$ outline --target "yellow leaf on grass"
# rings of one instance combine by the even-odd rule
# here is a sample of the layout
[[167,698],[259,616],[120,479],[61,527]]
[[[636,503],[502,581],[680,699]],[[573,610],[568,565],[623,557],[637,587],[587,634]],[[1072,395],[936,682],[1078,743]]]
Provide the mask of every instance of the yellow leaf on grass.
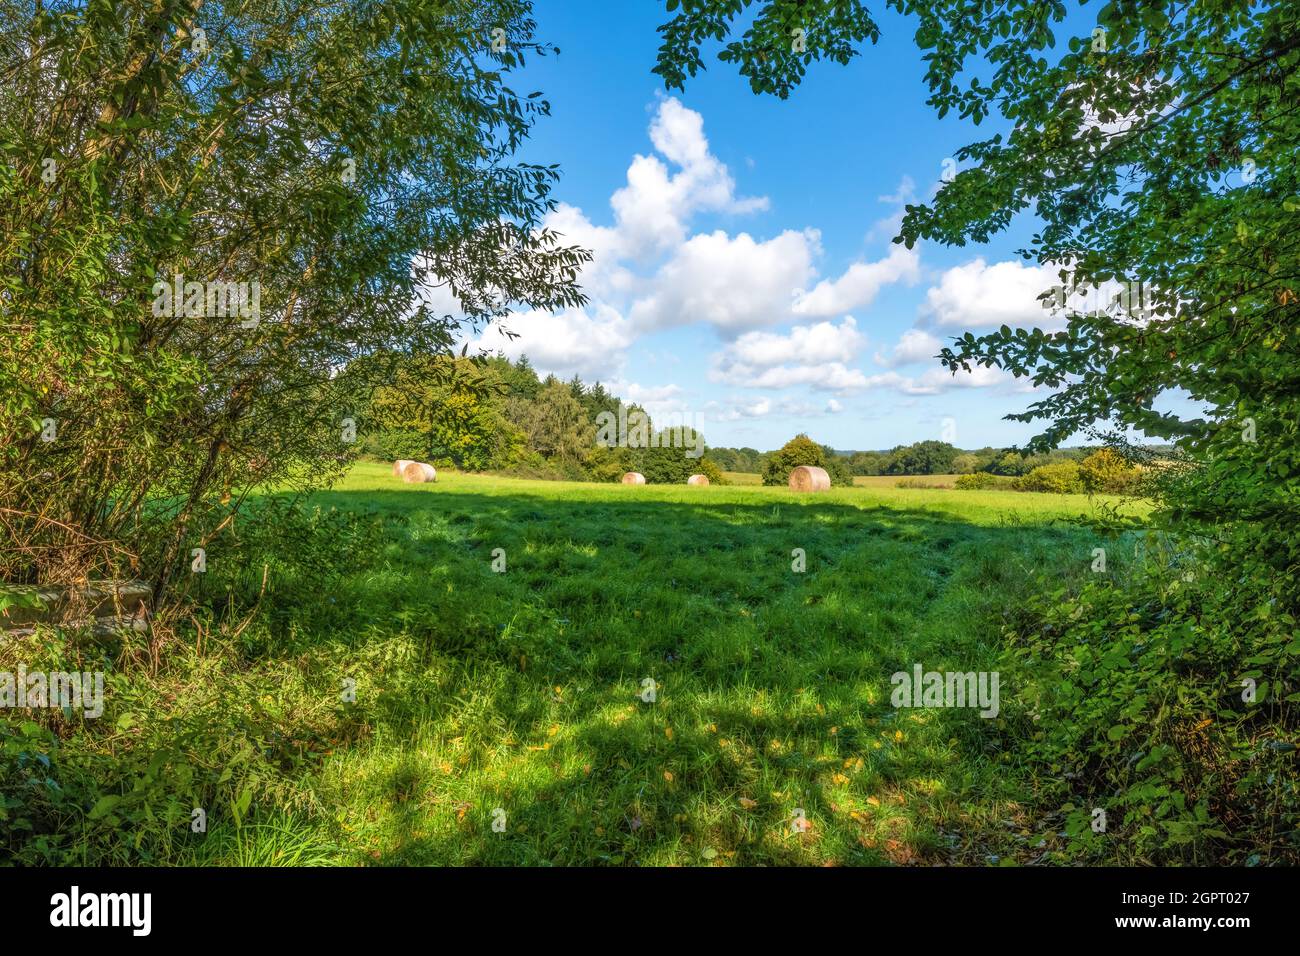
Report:
[[674,777],[671,771],[664,771],[663,775],[665,780],[668,782],[673,782]]
[[670,727],[665,727],[664,732],[667,739],[672,740],[674,735],[673,729]]
[[757,801],[746,797],[740,797],[739,802],[742,807],[746,809],[751,809],[757,806]]

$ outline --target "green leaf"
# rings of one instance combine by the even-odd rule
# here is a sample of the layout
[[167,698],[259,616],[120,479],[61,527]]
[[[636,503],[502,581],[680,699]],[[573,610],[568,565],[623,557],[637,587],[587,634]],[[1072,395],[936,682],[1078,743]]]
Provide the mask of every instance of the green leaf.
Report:
[[122,802],[122,797],[117,795],[108,795],[103,797],[94,805],[89,814],[89,818],[95,820],[102,818],[107,814],[115,807]]

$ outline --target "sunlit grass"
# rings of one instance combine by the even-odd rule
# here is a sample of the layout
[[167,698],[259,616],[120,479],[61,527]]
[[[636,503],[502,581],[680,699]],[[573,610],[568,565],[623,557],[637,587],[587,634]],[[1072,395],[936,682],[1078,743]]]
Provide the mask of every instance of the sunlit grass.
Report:
[[[1058,836],[1019,768],[1016,729],[963,710],[895,710],[889,677],[918,663],[928,670],[986,671],[998,668],[1006,617],[1049,576],[1078,581],[1091,577],[1093,533],[1071,520],[1095,507],[1088,497],[862,486],[806,495],[760,486],[668,487],[549,483],[443,471],[434,485],[404,485],[381,463],[361,463],[334,488],[308,498],[305,513],[265,511],[276,499],[261,497],[208,547],[208,573],[186,581],[195,618],[177,620],[159,654],[142,634],[112,648],[50,640],[10,646],[30,667],[63,668],[78,656],[115,659],[102,719],[72,726],[45,715],[61,736],[50,763],[57,778],[46,814],[48,858],[87,865],[133,862],[218,865],[555,864],[671,865],[986,863],[1035,860]],[[1129,550],[1110,540],[1109,574],[1123,575]],[[207,813],[206,833],[189,826],[196,806]]]
[[[920,661],[927,669],[987,670],[997,663],[999,614],[1045,569],[1086,574],[1093,539],[1083,530],[1053,521],[1091,510],[1087,497],[859,487],[801,496],[781,488],[624,486],[524,481],[446,472],[432,485],[403,485],[382,464],[364,463],[313,504],[373,514],[386,528],[384,555],[330,586],[331,608],[290,610],[296,638],[363,642],[370,667],[356,705],[370,729],[363,738],[326,756],[308,783],[340,863],[866,864],[988,860],[1027,853],[1013,767],[998,748],[996,724],[968,711],[895,711],[889,704],[889,676]],[[806,572],[791,570],[795,548],[805,554]],[[655,701],[643,700],[647,680],[654,680]]]

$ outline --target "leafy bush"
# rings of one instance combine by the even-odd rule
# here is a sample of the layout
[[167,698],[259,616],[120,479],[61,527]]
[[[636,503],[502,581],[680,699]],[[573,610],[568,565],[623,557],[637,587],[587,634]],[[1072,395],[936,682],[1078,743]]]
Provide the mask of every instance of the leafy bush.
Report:
[[916,477],[911,478],[902,478],[895,482],[895,487],[903,489],[948,489],[954,486],[943,483]]
[[428,462],[431,456],[428,437],[415,429],[396,428],[380,430],[366,436],[363,446],[363,452],[386,461],[405,459]]
[[987,472],[975,472],[977,473],[959,475],[955,480],[955,487],[960,490],[983,490],[997,488],[1011,488],[1013,479]]
[[[1019,747],[1031,758],[1036,788],[1062,811],[1073,857],[1113,854],[1118,845],[1137,862],[1295,863],[1300,857],[1300,775],[1296,763],[1298,638],[1294,602],[1285,582],[1257,560],[1248,568],[1225,568],[1226,558],[1208,551],[1147,560],[1128,583],[1097,579],[1072,592],[1062,589],[1034,598],[1007,632],[1010,647],[1004,666],[1004,685],[1022,689],[1004,715],[1024,735]],[[1094,807],[1107,813],[1106,832],[1093,832]]]
[[703,474],[709,481],[711,485],[727,485],[730,483],[725,477],[721,469],[708,457],[704,457],[699,460],[698,469],[698,473]]
[[1071,493],[1080,493],[1085,490],[1080,474],[1079,465],[1071,460],[1037,467],[1025,475],[1013,480],[1012,486],[1015,490],[1066,494]]
[[978,492],[990,488],[1011,488],[1011,479],[990,473],[986,471],[977,471],[971,475],[958,475],[957,480],[953,482],[953,487],[964,492]]
[[[210,837],[235,840],[262,807],[291,805],[302,798],[298,777],[314,768],[326,751],[359,737],[377,711],[343,704],[339,692],[341,678],[354,675],[362,703],[378,698],[371,683],[386,664],[377,648],[359,650],[339,641],[321,643],[318,634],[358,632],[374,616],[340,585],[360,563],[377,563],[384,543],[384,523],[377,515],[300,507],[287,498],[271,498],[242,511],[211,543],[209,571],[189,594],[191,619],[178,625],[188,639],[172,640],[166,624],[156,624],[152,637],[41,636],[0,647],[0,670],[14,671],[21,662],[31,671],[106,670],[103,715],[91,721],[56,710],[34,711],[30,720],[0,712],[0,860],[28,865],[132,865],[168,862],[203,852],[204,836],[190,830],[193,808],[205,809]],[[410,661],[398,661],[383,683],[413,679]],[[154,667],[133,666],[164,641],[166,652]]]
[[1086,490],[1092,493],[1105,493],[1122,494],[1132,490],[1136,486],[1141,474],[1140,470],[1125,460],[1120,454],[1109,448],[1103,448],[1083,459],[1079,465],[1080,476]]

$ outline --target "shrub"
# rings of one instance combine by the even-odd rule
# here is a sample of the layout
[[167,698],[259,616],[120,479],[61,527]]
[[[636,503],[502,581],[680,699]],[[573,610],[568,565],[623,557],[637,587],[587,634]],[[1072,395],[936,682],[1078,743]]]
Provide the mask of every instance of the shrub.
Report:
[[380,430],[366,438],[363,450],[367,453],[386,461],[394,461],[400,459],[427,461],[430,457],[429,437],[413,429],[396,428]]
[[1012,487],[1021,491],[1057,493],[1063,494],[1072,493],[1080,493],[1085,490],[1080,474],[1079,465],[1071,460],[1037,467],[1024,476],[1014,479]]
[[1130,464],[1120,454],[1109,448],[1103,448],[1083,459],[1079,465],[1080,476],[1086,490],[1092,493],[1100,492],[1121,494],[1132,490],[1140,477],[1140,469]]
[[953,487],[952,485],[923,478],[902,478],[895,482],[895,487],[906,489],[947,489]]
[[699,473],[705,475],[708,479],[711,485],[725,485],[729,484],[722,471],[714,462],[707,457],[703,457],[699,461],[697,469]]
[[983,490],[997,488],[1011,488],[1013,479],[986,472],[975,472],[977,473],[959,475],[955,480],[955,488],[962,490]]
[[[1004,685],[1021,688],[1003,715],[1031,761],[1034,789],[1063,814],[1070,858],[1101,858],[1120,844],[1141,863],[1208,862],[1237,865],[1300,859],[1300,772],[1295,758],[1298,642],[1289,585],[1258,557],[1243,559],[1241,548],[1231,554],[1191,553],[1146,562],[1128,581],[1092,580],[1076,591],[1058,590],[1035,597],[1006,630],[1010,648],[1002,665]],[[1093,807],[1107,812],[1106,834],[1092,832]],[[1243,622],[1244,607],[1255,609]]]

